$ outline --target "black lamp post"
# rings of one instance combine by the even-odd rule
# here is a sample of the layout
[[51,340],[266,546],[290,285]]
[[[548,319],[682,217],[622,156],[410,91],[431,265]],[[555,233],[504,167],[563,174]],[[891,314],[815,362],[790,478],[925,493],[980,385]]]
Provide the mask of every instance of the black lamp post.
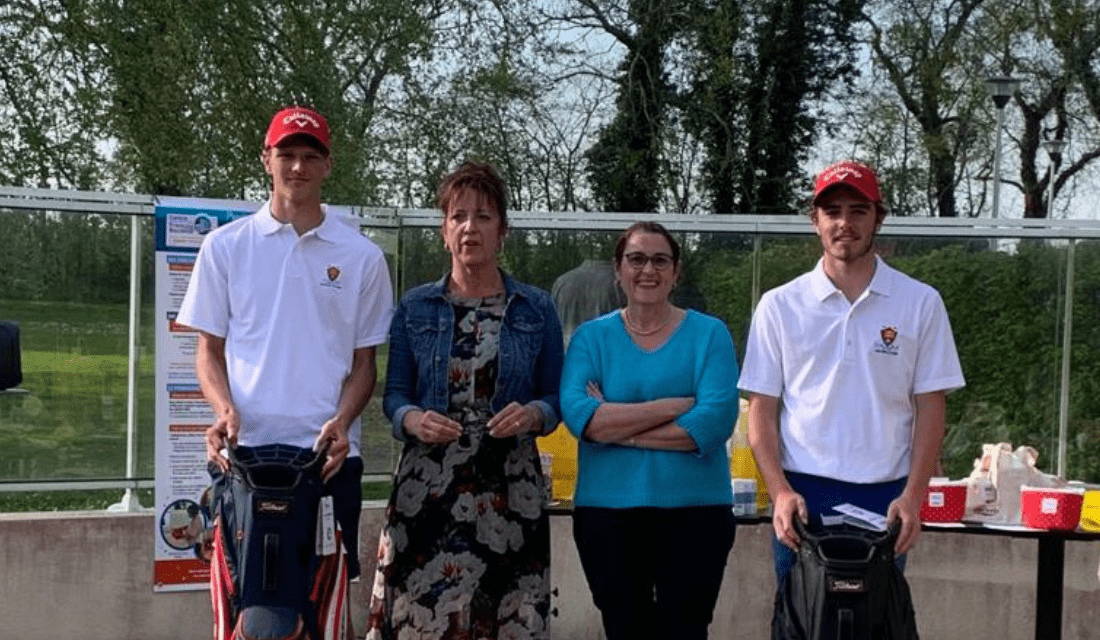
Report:
[[1050,161],[1048,172],[1048,219],[1053,219],[1053,206],[1055,194],[1054,187],[1054,171],[1057,164],[1060,164],[1062,154],[1067,144],[1067,140],[1055,139],[1042,141],[1042,146],[1048,154]]
[[988,77],[985,82],[997,109],[997,115],[995,151],[995,158],[992,211],[991,216],[996,219],[999,215],[1000,187],[1001,180],[1000,175],[1002,139],[1002,132],[1004,117],[1004,109],[1008,101],[1022,82],[1018,79],[1006,76]]
[[[1069,358],[1072,342],[1072,318],[1073,306],[1075,238],[1068,241],[1067,252],[1067,266],[1063,334],[1063,346],[1060,393],[1057,456],[1056,469],[1059,476],[1065,479],[1066,467],[1066,444],[1068,428],[1070,372]],[[1067,143],[1060,139],[1045,140],[1042,145],[1048,154],[1050,161],[1048,169],[1048,220],[1053,220],[1054,186],[1054,173],[1055,165],[1060,162],[1062,153]]]

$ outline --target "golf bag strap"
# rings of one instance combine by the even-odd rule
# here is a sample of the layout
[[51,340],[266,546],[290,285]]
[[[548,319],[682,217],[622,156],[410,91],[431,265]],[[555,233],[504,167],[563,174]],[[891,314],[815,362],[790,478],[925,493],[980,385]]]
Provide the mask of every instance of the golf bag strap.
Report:
[[336,533],[336,554],[322,556],[314,578],[314,585],[310,597],[318,617],[317,628],[321,636],[320,640],[345,640],[351,636],[350,608],[348,598],[348,573],[346,552],[342,539],[343,533],[337,524]]
[[210,588],[213,616],[213,640],[232,640],[234,635],[235,617],[233,609],[233,599],[234,587],[232,578],[229,570],[221,527],[222,523],[219,516],[215,524],[214,546],[210,569]]

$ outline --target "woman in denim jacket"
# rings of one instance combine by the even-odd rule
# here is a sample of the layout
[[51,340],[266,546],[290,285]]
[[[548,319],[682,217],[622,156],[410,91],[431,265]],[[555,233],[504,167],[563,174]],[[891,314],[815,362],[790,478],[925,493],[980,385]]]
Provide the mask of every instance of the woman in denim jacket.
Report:
[[534,438],[551,432],[559,422],[558,388],[563,360],[562,328],[548,293],[514,280],[498,268],[497,257],[507,231],[505,186],[490,165],[467,163],[443,180],[439,193],[444,244],[452,256],[452,271],[440,280],[406,292],[392,320],[384,410],[393,423],[393,436],[404,443],[380,539],[379,557],[368,622],[367,639],[406,637],[456,638],[549,637],[549,523],[543,505],[547,491]]

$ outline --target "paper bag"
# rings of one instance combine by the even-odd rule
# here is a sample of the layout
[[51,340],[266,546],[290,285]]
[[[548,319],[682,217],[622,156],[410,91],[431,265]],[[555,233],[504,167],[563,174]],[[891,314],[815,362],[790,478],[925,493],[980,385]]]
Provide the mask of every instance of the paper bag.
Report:
[[972,522],[1006,524],[1021,524],[1020,486],[1047,487],[1061,486],[1065,483],[1057,478],[1043,473],[1035,467],[1038,453],[1033,447],[1022,446],[1013,451],[1010,443],[983,444],[983,456],[974,461],[974,469],[968,479],[966,510],[962,520]]

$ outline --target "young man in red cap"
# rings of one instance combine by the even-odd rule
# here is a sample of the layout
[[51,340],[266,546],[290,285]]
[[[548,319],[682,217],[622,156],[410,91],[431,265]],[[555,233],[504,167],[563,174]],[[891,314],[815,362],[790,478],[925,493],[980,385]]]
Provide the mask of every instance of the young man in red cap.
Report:
[[[328,445],[328,458],[322,470],[326,492],[332,496],[335,519],[342,530],[348,561],[329,576],[337,593],[346,593],[346,582],[359,574],[357,543],[361,498],[360,415],[370,398],[376,381],[375,349],[387,338],[393,303],[391,281],[382,251],[354,227],[321,204],[321,186],[332,168],[330,129],[324,117],[312,109],[291,106],[275,114],[266,133],[261,160],[272,181],[270,199],[255,213],[210,232],[201,248],[176,321],[200,331],[195,363],[201,388],[216,417],[206,434],[207,457],[225,471],[229,465],[221,450],[229,443],[252,446],[280,443],[306,448]],[[342,611],[330,615],[338,630],[325,629],[324,637],[341,637],[346,623],[346,599],[335,598]],[[215,603],[215,633],[232,634],[224,625],[226,615]]]
[[847,502],[886,516],[888,523],[901,522],[895,550],[902,555],[914,545],[920,533],[919,511],[941,450],[945,418],[945,394],[965,385],[946,311],[937,291],[893,269],[874,253],[875,239],[886,214],[878,179],[870,166],[846,160],[827,167],[816,178],[810,218],[824,251],[815,269],[763,295],[753,317],[739,387],[750,395],[750,442],[774,504],[775,564],[780,585],[793,565],[799,541],[793,520],[819,525],[820,515],[837,515],[833,507]]

